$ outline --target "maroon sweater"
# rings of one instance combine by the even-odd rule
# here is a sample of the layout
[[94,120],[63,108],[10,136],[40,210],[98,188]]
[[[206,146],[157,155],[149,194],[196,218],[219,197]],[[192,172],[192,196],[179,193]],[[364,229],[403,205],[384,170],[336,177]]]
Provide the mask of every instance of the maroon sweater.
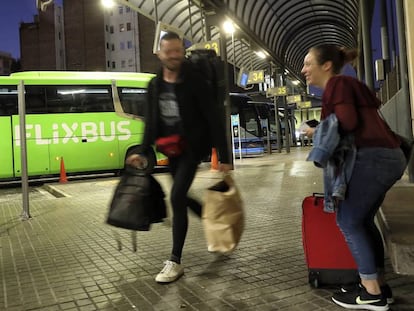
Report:
[[322,111],[321,118],[323,119],[332,113],[335,113],[340,125],[341,130],[347,133],[353,133],[355,137],[355,143],[357,147],[374,147],[397,148],[401,144],[397,136],[392,132],[386,122],[382,119],[377,110],[380,106],[381,102],[368,87],[357,79],[347,76],[338,75],[330,78],[327,84],[322,97]]

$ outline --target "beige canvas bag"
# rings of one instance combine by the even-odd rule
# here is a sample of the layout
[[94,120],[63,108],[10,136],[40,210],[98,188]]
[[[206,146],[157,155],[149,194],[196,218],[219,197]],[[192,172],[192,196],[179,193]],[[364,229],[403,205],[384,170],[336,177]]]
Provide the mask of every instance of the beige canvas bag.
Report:
[[202,215],[202,221],[207,242],[208,251],[226,253],[233,251],[239,242],[244,229],[244,219],[243,202],[240,194],[231,175],[226,174],[222,180],[207,189],[204,198],[204,203]]

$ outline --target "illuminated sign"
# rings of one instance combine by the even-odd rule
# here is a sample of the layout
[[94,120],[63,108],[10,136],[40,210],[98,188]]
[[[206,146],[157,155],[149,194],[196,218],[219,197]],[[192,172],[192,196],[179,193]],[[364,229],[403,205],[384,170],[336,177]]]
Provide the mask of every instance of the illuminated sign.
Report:
[[302,109],[305,108],[312,108],[312,104],[311,101],[302,101],[304,102],[299,102],[297,103],[297,107]]
[[280,96],[286,96],[287,94],[287,87],[285,86],[281,86],[283,87],[276,87],[267,89],[266,94],[267,97]]
[[248,75],[248,84],[254,84],[263,83],[264,81],[264,70],[259,70],[255,71],[250,71]]
[[219,40],[210,40],[212,41],[208,41],[196,43],[187,49],[189,51],[199,49],[206,49],[211,50],[211,49],[215,51],[217,56],[220,56],[220,47]]
[[302,101],[301,95],[291,95],[286,97],[287,101],[287,103],[297,103]]

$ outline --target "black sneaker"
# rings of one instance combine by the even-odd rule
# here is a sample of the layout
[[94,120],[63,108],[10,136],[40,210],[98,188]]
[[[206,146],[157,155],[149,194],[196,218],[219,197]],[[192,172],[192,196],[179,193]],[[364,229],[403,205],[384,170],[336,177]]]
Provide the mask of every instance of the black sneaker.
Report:
[[389,285],[388,284],[384,284],[386,285],[380,286],[383,297],[385,297],[387,301],[388,304],[393,304],[394,302],[393,294],[391,289]]
[[[393,304],[394,302],[392,290],[388,284],[386,284],[380,287],[383,297],[385,297],[387,301],[388,304]],[[347,292],[354,291],[357,287],[361,288],[361,285],[359,284],[348,284],[350,285],[345,285],[341,286],[340,290],[344,293]]]
[[372,295],[367,292],[365,288],[361,286],[362,287],[355,287],[353,291],[345,292],[340,292],[333,295],[332,300],[333,302],[342,307],[349,309],[358,309],[378,311],[386,311],[390,309],[385,298],[382,294],[376,295]]

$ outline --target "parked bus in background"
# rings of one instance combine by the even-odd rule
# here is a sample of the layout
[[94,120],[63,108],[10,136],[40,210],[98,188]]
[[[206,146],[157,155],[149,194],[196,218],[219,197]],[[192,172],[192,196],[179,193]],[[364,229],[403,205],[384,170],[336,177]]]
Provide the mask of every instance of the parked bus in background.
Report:
[[[255,105],[258,112],[259,118],[262,120],[268,120],[268,124],[271,146],[272,149],[278,149],[277,140],[277,124],[275,116],[275,107],[273,103],[267,102],[250,102]],[[281,147],[286,147],[284,144],[285,138],[286,132],[285,134],[286,120],[288,125],[290,135],[290,141],[294,144],[296,140],[295,135],[295,130],[296,120],[294,116],[292,111],[288,111],[287,115],[284,108],[279,108],[278,114],[279,122],[279,130],[281,138]],[[262,133],[265,146],[267,146],[267,129],[263,129],[264,127],[262,126]],[[285,118],[286,115],[287,121]]]
[[[242,156],[253,156],[262,155],[264,152],[263,134],[259,115],[255,105],[248,103],[252,100],[247,94],[230,93],[231,111],[231,115],[234,116],[239,115],[239,125],[232,125],[233,148],[233,152],[236,157],[240,157],[240,149]],[[241,143],[241,149],[239,146]]]
[[[275,116],[275,108],[273,103],[253,101],[251,97],[245,94],[239,93],[230,93],[231,107],[231,114],[234,115],[239,114],[242,146],[242,155],[257,155],[262,154],[267,147],[267,141],[268,137],[267,132],[268,128],[270,129],[269,134],[272,149],[277,149],[277,126]],[[281,147],[285,147],[283,143],[285,138],[285,112],[283,108],[279,108],[278,117],[279,115],[279,130],[281,137]],[[295,117],[288,115],[287,121],[292,142],[296,142],[295,131]],[[234,146],[234,151],[237,157],[238,154],[238,136],[233,133],[233,137],[235,137]],[[265,126],[265,120],[267,120],[267,126]]]
[[[140,73],[86,72],[21,72],[5,77],[0,77],[0,179],[18,179],[21,175],[20,125],[18,111],[18,84],[23,80],[25,93],[26,121],[27,166],[29,177],[41,177],[60,174],[61,160],[64,160],[65,169],[68,174],[75,174],[92,172],[117,171],[123,169],[127,154],[139,147],[143,137],[143,105],[147,91],[146,86],[153,75]],[[121,114],[116,113],[114,107],[118,105],[125,112]],[[163,160],[162,155],[157,155],[159,160]]]

